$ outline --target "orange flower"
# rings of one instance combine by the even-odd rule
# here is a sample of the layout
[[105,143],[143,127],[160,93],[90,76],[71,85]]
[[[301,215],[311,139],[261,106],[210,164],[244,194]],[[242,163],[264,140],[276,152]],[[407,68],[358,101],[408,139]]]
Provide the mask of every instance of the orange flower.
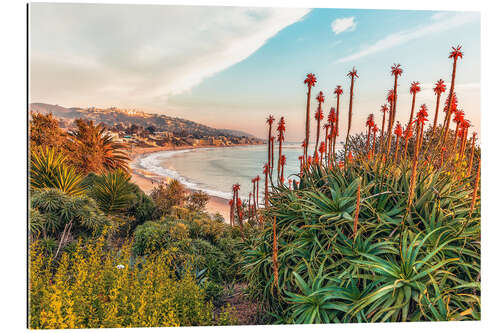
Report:
[[417,80],[415,83],[415,81],[411,83],[410,89],[410,93],[415,95],[416,93],[421,91],[420,83]]
[[316,98],[316,99],[319,103],[323,103],[325,99],[324,97],[324,93],[323,95],[322,91],[320,91]]
[[419,122],[422,127],[427,120],[428,122],[428,119],[426,118],[428,115],[427,110],[427,106],[424,104],[422,104],[420,109],[418,113],[417,112],[416,121]]
[[399,121],[398,121],[395,128],[394,133],[397,137],[401,137],[403,134],[402,126],[401,125]]
[[351,163],[353,160],[353,156],[351,150],[348,155],[348,161]]
[[307,75],[305,81],[304,79],[304,84],[307,84],[308,87],[312,87],[316,85],[317,80],[314,74],[310,73],[308,74]]
[[401,76],[403,72],[403,71],[400,64],[393,64],[395,65],[391,66],[391,74],[394,76]]
[[454,58],[452,59],[457,60],[459,56],[461,59],[463,55],[461,48],[463,46],[458,45],[457,47],[452,47],[452,51],[450,53],[449,58]]

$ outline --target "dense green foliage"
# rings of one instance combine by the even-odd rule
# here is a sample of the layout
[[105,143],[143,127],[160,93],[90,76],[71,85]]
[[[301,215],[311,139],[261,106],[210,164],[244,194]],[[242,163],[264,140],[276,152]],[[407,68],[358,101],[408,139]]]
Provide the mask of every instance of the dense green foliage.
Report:
[[29,322],[31,328],[78,328],[184,326],[211,325],[227,325],[236,323],[230,307],[224,305],[216,314],[214,305],[210,302],[208,293],[190,270],[177,275],[171,262],[176,260],[176,254],[167,250],[163,250],[144,258],[136,258],[130,254],[130,246],[124,244],[119,251],[107,248],[105,238],[101,237],[96,240],[90,240],[78,243],[74,252],[70,254],[64,253],[59,260],[46,256],[39,241],[32,243],[30,257],[30,307]]
[[30,185],[31,190],[49,188],[56,188],[66,193],[73,195],[82,194],[85,189],[82,185],[83,176],[72,167],[66,164],[66,157],[60,153],[54,148],[39,148],[31,152]]
[[[474,177],[460,178],[442,170],[433,170],[429,164],[418,169],[414,201],[406,215],[411,168],[408,162],[381,164],[377,160],[365,161],[358,160],[348,164],[345,168],[326,169],[320,166],[314,166],[305,172],[297,189],[277,188],[271,198],[271,208],[265,213],[270,217],[276,216],[277,225],[279,281],[276,287],[273,282],[272,244],[273,240],[272,226],[268,225],[246,250],[243,269],[254,297],[263,301],[278,323],[370,322],[475,319],[480,319],[480,201],[471,212]],[[361,182],[360,205],[357,233],[353,230],[357,198],[357,188]]]
[[239,231],[232,230],[219,214],[212,216],[204,212],[209,196],[202,192],[189,192],[177,181],[162,184],[154,189],[152,195],[147,195],[136,185],[131,183],[124,146],[113,141],[101,125],[94,126],[92,122],[77,120],[77,129],[68,135],[60,130],[53,116],[34,115],[30,124],[31,142],[29,231],[31,247],[30,252],[30,328],[45,328],[123,327],[138,326],[220,325],[238,323],[234,313],[224,300],[228,288],[242,275],[235,263],[240,261],[242,245]]
[[36,191],[31,197],[30,232],[32,236],[57,237],[63,230],[66,224],[72,223],[72,230],[74,235],[81,235],[90,236],[95,233],[102,231],[103,227],[110,224],[109,220],[99,209],[95,201],[87,196],[71,196],[56,189],[47,189]]
[[116,213],[124,211],[129,205],[134,196],[133,191],[133,185],[129,182],[131,177],[127,174],[120,170],[107,173],[101,176],[96,177],[93,183],[91,194],[98,204],[101,209],[102,210],[107,213]]
[[157,221],[150,221],[138,226],[134,234],[133,252],[137,255],[151,254],[166,249],[178,253],[179,267],[188,262],[193,263],[195,272],[205,270],[212,281],[219,283],[229,283],[234,281],[240,274],[235,263],[238,263],[242,244],[239,240],[239,233],[221,220],[201,212],[192,211],[182,208],[174,207],[175,213]]

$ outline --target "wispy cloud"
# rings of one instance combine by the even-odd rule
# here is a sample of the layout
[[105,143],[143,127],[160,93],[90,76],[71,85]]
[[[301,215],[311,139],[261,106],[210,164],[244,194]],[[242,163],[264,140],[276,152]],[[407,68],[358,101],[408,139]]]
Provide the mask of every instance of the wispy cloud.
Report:
[[[453,14],[442,16],[440,15],[439,20],[435,19],[430,23],[410,29],[390,34],[384,38],[377,41],[357,52],[348,56],[338,59],[336,63],[350,62],[375,53],[395,47],[413,40],[457,27],[472,21],[478,18],[478,15],[474,13],[462,13],[458,14]],[[435,17],[438,14],[434,14]]]
[[162,6],[144,5],[40,4],[31,5],[31,96],[33,101],[47,101],[71,106],[92,103],[96,105],[132,105],[145,106],[149,105],[164,106],[169,96],[188,91],[209,77],[247,58],[284,28],[300,20],[308,13],[310,9]]
[[339,18],[334,20],[331,24],[332,31],[336,34],[339,34],[346,31],[351,31],[355,29],[356,25],[355,18],[353,17],[347,17],[345,18]]

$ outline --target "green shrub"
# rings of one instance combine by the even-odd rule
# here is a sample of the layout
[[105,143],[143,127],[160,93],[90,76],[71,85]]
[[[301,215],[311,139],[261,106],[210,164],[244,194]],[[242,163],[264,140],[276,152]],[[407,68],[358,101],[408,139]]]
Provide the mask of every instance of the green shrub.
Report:
[[210,302],[216,306],[222,306],[223,304],[223,300],[222,302],[224,291],[224,287],[221,285],[217,283],[210,280],[209,280],[203,284],[203,288],[205,292],[205,300]]
[[142,224],[147,221],[152,219],[156,207],[153,200],[147,195],[139,189],[135,193],[134,197],[129,203],[127,210],[127,215],[133,217],[133,224],[132,229],[135,229],[138,225]]
[[209,200],[209,195],[202,191],[192,191],[187,198],[186,207],[191,210],[198,211],[203,211],[205,208]]
[[130,205],[134,197],[134,185],[130,181],[131,176],[119,169],[116,170],[95,178],[93,184],[92,189],[90,193],[91,197],[95,199],[101,210],[109,214],[123,213]]
[[174,272],[175,268],[172,264],[171,254],[167,249],[145,258],[136,259],[135,264],[130,264],[131,252],[127,244],[118,252],[105,248],[103,237],[94,242],[79,243],[72,255],[64,253],[58,261],[45,255],[40,242],[33,243],[30,250],[29,319],[29,326],[33,329],[119,327],[225,325],[235,323],[234,316],[227,307],[217,314],[211,302],[206,300],[205,290],[197,282],[194,275],[188,271],[179,279]]
[[[155,211],[155,204],[151,197],[144,193],[136,184],[132,183],[128,180],[127,188],[129,193],[126,197],[126,206],[116,211],[110,212],[112,215],[119,216],[124,220],[126,220],[127,224],[124,228],[129,232],[133,232],[137,226],[147,221],[152,219]],[[101,176],[94,173],[89,173],[81,183],[87,188],[90,195],[94,196],[98,190],[94,185],[101,183],[106,176]],[[128,232],[126,236],[131,235]],[[104,202],[103,205],[108,206]]]
[[155,252],[163,248],[167,248],[170,241],[170,229],[168,225],[163,223],[149,221],[139,226],[135,229],[134,236],[133,250],[134,254],[138,255],[142,255]]
[[163,183],[157,186],[155,186],[151,193],[151,197],[155,203],[156,207],[156,210],[154,214],[154,218],[161,218],[167,215],[171,214],[171,211],[174,206],[180,207],[184,205],[187,197],[187,191],[183,185],[179,181],[175,180],[172,180],[168,183]]
[[[480,320],[480,201],[471,212],[472,191],[471,179],[458,179],[449,173],[423,166],[417,172],[414,201],[406,215],[411,169],[405,160],[396,165],[381,166],[373,161],[353,161],[343,168],[330,170],[316,166],[304,173],[298,189],[290,190],[286,187],[276,188],[270,199],[272,207],[266,212],[268,221],[276,216],[277,232],[278,286],[274,284],[273,255],[273,230],[269,222],[259,235],[250,240],[244,253],[243,271],[252,295],[264,303],[279,323],[380,322],[405,321]],[[357,189],[360,184],[358,231],[353,231],[357,204]]]
[[82,183],[84,177],[72,167],[65,164],[66,157],[60,153],[54,148],[47,148],[45,149],[37,149],[31,152],[30,167],[30,172],[29,176],[30,180],[30,190],[37,190],[51,188],[55,188],[70,195],[80,195],[85,192],[85,188]]
[[71,232],[74,234],[82,234],[88,236],[101,232],[104,227],[112,224],[100,210],[94,200],[84,195],[78,196],[73,196],[66,194],[59,190],[55,189],[46,189],[44,190],[36,191],[32,196],[31,200],[30,229],[39,228],[41,234],[45,237],[47,236],[58,237],[68,223],[72,225]]
[[237,278],[238,268],[234,264],[240,260],[241,243],[238,232],[238,238],[231,238],[230,227],[220,222],[210,220],[207,214],[201,214],[191,220],[178,219],[174,216],[170,216],[158,221],[149,221],[137,227],[134,233],[133,251],[137,255],[143,255],[156,252],[166,248],[176,253],[176,263],[182,267],[188,263],[198,270],[206,269],[209,277],[214,281],[219,282],[226,281],[230,282]]

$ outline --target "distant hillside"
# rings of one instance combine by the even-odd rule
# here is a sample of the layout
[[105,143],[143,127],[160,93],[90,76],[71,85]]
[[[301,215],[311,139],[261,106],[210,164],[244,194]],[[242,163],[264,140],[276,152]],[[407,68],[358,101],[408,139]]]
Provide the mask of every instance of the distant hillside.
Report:
[[45,114],[51,113],[55,116],[59,118],[69,119],[72,118],[78,118],[83,114],[75,110],[63,107],[58,105],[54,105],[42,103],[30,103],[30,111],[33,111]]
[[251,134],[241,131],[237,130],[225,129],[218,129],[226,135],[229,135],[238,137],[242,137],[255,138],[255,136]]
[[175,117],[171,117],[164,115],[152,114],[134,110],[124,110],[113,107],[105,109],[91,107],[86,109],[77,107],[66,108],[62,106],[42,103],[30,103],[30,111],[38,112],[44,114],[52,113],[55,117],[66,120],[74,120],[80,118],[92,120],[96,123],[103,123],[109,126],[121,125],[127,127],[134,124],[146,128],[152,125],[161,131],[167,131],[184,135],[188,133],[197,136],[220,136],[218,135],[254,138],[253,135],[238,130],[222,129],[217,129],[184,119]]

